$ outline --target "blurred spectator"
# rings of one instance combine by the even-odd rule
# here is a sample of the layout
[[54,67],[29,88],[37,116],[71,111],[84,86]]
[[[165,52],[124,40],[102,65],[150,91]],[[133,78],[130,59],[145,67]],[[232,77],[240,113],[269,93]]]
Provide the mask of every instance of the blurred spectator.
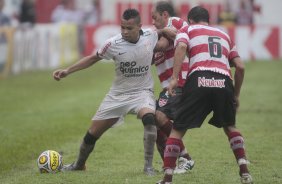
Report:
[[20,23],[27,23],[34,24],[36,20],[34,1],[35,0],[23,0],[21,5],[20,8],[20,12],[19,19]]
[[83,15],[80,11],[76,10],[75,3],[75,1],[73,0],[61,0],[61,3],[56,7],[52,13],[51,18],[52,22],[60,23],[61,22],[74,23],[78,24],[82,24],[83,23],[82,21]]
[[235,25],[236,21],[236,14],[232,11],[230,2],[228,1],[226,1],[226,3],[224,7],[224,10],[223,11],[219,13],[218,20],[218,24],[219,24],[226,27],[231,27]]
[[11,21],[9,17],[3,13],[3,9],[5,5],[5,0],[0,0],[0,26],[9,26],[11,25]]
[[256,4],[255,1],[256,0],[250,0],[251,8],[252,6],[253,15],[254,17],[254,13],[261,13],[261,6]]
[[85,17],[85,21],[84,21],[86,25],[95,25],[101,21],[101,7],[100,0],[93,0],[92,3],[91,9],[87,11],[86,10]]
[[236,23],[239,25],[249,25],[253,24],[253,3],[252,5],[253,1],[251,0],[241,0],[240,3],[239,9],[236,13]]

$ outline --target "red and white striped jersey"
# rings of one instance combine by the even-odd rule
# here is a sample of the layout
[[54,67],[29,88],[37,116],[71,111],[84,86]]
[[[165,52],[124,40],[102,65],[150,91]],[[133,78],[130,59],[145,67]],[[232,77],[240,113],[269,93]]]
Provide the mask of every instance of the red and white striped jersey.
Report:
[[[173,40],[169,40],[170,44],[169,43],[169,48],[164,52],[159,52],[155,53],[154,57],[154,61],[157,71],[157,72],[162,88],[164,88],[168,87],[173,71],[173,64],[174,60],[173,60],[175,48],[174,50],[174,42]],[[169,27],[174,28],[178,30],[188,25],[183,19],[176,17],[170,17],[166,26],[167,27]],[[179,79],[178,86],[182,87],[184,85],[188,71],[188,63],[187,59],[184,63],[183,61],[182,69],[181,73],[179,75]]]
[[228,76],[232,79],[231,71],[229,62],[235,57],[239,57],[235,44],[231,40],[228,34],[217,28],[212,27],[204,25],[197,24],[183,27],[182,29],[178,31],[175,41],[175,46],[180,42],[187,44],[187,54],[189,58],[189,67],[188,76],[192,74],[193,72],[198,71],[211,71],[223,74]]

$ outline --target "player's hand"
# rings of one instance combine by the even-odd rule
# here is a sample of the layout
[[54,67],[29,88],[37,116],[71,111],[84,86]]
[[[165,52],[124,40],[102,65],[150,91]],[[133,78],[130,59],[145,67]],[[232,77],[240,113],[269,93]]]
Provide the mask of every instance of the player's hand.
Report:
[[173,96],[176,95],[175,88],[177,87],[178,83],[177,79],[176,78],[172,78],[167,89],[169,94],[169,95]]
[[156,64],[157,65],[164,62],[166,58],[165,59],[165,55],[164,52],[155,52],[153,56],[152,63],[152,64]]
[[68,75],[68,71],[64,69],[65,70],[62,69],[60,69],[53,72],[53,78],[58,81],[62,78],[66,77]]

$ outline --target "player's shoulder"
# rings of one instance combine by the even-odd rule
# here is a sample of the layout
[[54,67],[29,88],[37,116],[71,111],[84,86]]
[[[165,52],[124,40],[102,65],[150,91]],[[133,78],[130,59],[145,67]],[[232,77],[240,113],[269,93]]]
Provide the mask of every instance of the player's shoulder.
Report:
[[126,42],[122,37],[122,35],[120,34],[116,34],[118,35],[113,36],[106,41],[107,42],[111,44],[109,45],[116,45]]
[[145,39],[157,40],[158,38],[158,34],[156,30],[149,28],[145,28],[147,29],[143,29],[139,32],[141,32],[140,35],[142,37]]
[[230,39],[230,37],[227,32],[228,31],[224,30],[224,28],[217,26],[209,26],[211,27],[216,31],[225,36],[229,39]]
[[181,33],[188,32],[188,31],[190,27],[190,25],[186,24],[188,25],[186,25],[182,27],[178,30],[178,33]]
[[188,23],[182,19],[178,17],[170,17],[168,20],[167,27],[172,27],[178,30],[183,27],[188,25]]
[[205,30],[207,32],[213,32],[213,34],[216,34],[221,35],[227,38],[228,39],[230,39],[230,36],[221,28],[217,26],[211,25],[203,25],[200,24],[196,25],[191,25],[191,29],[196,29]]
[[142,29],[141,31],[141,35],[145,37],[150,36],[157,34],[156,30],[154,30],[150,28],[145,28],[147,29]]

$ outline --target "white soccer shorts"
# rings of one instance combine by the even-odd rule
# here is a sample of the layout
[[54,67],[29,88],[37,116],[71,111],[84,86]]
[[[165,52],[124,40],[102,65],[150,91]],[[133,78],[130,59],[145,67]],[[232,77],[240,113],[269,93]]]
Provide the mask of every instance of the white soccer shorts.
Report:
[[93,120],[102,120],[114,118],[119,118],[118,122],[115,124],[119,124],[122,123],[124,118],[126,114],[138,114],[139,110],[143,108],[147,108],[151,109],[155,112],[156,105],[156,101],[153,92],[148,90],[144,90],[137,93],[115,95],[108,93],[102,102],[99,108],[96,113],[92,119]]

